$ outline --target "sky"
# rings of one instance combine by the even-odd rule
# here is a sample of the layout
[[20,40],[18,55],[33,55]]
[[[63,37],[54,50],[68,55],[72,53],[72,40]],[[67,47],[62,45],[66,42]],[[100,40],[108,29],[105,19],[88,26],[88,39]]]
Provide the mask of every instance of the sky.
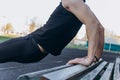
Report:
[[120,36],[120,30],[119,32],[120,28],[120,8],[119,10],[120,6],[120,0],[88,0],[88,2],[87,2],[91,9],[94,13],[94,15],[95,13],[97,17],[101,23],[102,23],[106,30],[110,30],[111,31],[115,34]]
[[[26,19],[31,19],[36,16],[36,17],[40,18],[38,20],[41,24],[45,24],[48,19],[50,15],[54,10],[57,6],[61,0],[0,0],[0,25],[2,25],[6,23],[6,22],[10,22],[14,24],[15,28],[16,31],[20,31],[25,30],[25,24],[26,26],[29,22],[30,21],[26,22]],[[105,29],[110,31],[119,36],[120,36],[120,8],[119,10],[120,4],[120,0],[85,0],[87,1],[86,3],[91,9],[94,13],[105,28]],[[80,37],[84,36],[85,32],[85,26],[83,26],[80,30],[79,35]],[[1,19],[1,16],[5,16],[8,18]]]

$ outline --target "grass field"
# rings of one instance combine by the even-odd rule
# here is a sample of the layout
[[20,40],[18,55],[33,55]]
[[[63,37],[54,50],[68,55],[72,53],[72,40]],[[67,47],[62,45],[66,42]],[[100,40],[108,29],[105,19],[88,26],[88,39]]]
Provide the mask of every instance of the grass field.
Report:
[[2,42],[12,38],[18,37],[20,36],[16,35],[4,34],[5,35],[0,35],[0,42]]
[[2,42],[12,38],[13,37],[5,36],[0,36],[0,42]]
[[85,50],[87,49],[86,45],[78,44],[78,45],[71,43],[70,43],[65,47],[68,48],[73,48]]

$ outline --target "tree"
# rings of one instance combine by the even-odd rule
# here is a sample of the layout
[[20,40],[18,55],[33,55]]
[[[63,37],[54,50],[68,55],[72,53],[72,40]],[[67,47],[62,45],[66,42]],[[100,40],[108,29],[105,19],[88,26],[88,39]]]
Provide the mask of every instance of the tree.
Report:
[[7,23],[6,25],[2,27],[2,31],[6,34],[9,34],[9,32],[14,32],[14,29],[11,23]]
[[36,29],[36,25],[34,21],[33,20],[29,27],[29,31],[30,33],[34,31]]

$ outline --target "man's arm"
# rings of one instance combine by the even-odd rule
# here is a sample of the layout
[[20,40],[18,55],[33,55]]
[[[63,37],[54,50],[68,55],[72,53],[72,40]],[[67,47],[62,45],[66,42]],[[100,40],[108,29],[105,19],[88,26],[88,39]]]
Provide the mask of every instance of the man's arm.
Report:
[[93,60],[95,55],[98,57],[101,57],[101,54],[103,50],[104,40],[104,29],[103,27],[92,11],[90,9],[83,1],[84,0],[62,0],[62,3],[65,8],[69,11],[73,13],[81,22],[85,24],[86,28],[86,31],[89,44],[88,45],[88,55],[86,57],[82,58],[77,58],[73,60],[71,60],[67,63],[80,64],[78,63],[85,65],[86,65],[86,66],[91,64]]
[[[99,41],[99,47],[96,53],[95,54],[95,55],[99,60],[102,55],[104,46],[104,27],[103,29],[101,24],[99,32],[99,38],[100,36]],[[95,59],[95,61],[96,61],[96,60]]]

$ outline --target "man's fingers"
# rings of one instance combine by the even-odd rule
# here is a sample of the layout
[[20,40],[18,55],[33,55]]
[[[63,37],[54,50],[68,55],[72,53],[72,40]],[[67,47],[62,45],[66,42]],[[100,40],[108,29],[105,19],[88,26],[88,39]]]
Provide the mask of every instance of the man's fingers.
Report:
[[75,59],[68,61],[67,65],[68,64],[79,64],[80,63],[80,59],[76,59],[78,58]]

